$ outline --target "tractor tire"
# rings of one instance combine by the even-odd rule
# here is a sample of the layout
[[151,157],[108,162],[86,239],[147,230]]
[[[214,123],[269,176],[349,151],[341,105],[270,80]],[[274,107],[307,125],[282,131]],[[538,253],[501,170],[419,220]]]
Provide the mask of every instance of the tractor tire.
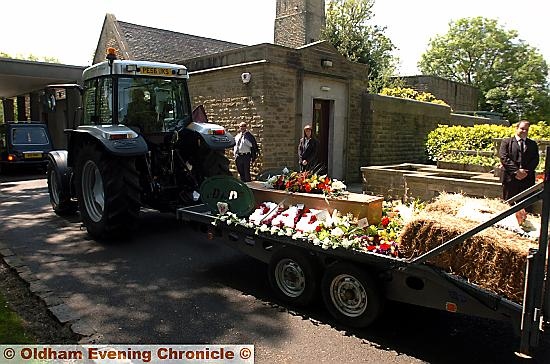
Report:
[[99,240],[103,239],[108,240],[125,235],[133,230],[140,211],[140,193],[139,176],[137,171],[135,158],[125,158],[109,155],[92,144],[87,144],[79,151],[76,166],[76,188],[80,213],[83,222],[89,234],[94,238]]
[[230,161],[225,155],[223,151],[218,151],[209,149],[205,154],[202,161],[202,174],[205,178],[214,176],[219,175],[231,175],[229,168]]
[[70,192],[64,189],[60,172],[53,163],[48,163],[47,172],[47,180],[50,202],[55,213],[60,216],[68,216],[76,213],[78,207],[77,202],[71,199]]

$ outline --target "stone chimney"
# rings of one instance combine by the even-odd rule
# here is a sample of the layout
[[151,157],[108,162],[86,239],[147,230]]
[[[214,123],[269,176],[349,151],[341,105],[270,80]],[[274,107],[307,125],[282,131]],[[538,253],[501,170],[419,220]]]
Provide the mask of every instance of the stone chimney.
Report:
[[276,14],[274,31],[274,44],[280,45],[292,48],[297,48],[313,42],[319,41],[321,33],[325,26],[325,0],[277,0],[276,5]]

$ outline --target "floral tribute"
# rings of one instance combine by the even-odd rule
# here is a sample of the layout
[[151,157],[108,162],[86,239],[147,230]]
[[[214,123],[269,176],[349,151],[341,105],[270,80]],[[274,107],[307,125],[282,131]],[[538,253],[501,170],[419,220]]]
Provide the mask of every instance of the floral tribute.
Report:
[[309,171],[299,172],[291,172],[285,168],[283,174],[270,177],[266,182],[266,187],[291,192],[296,192],[320,194],[324,194],[330,196],[337,196],[343,193],[346,189],[346,185],[342,182],[336,179],[332,179],[325,175],[321,175],[313,174]]
[[384,201],[381,223],[375,225],[369,225],[366,219],[357,219],[352,214],[342,215],[337,209],[330,213],[326,210],[309,209],[301,204],[285,208],[280,204],[272,202],[263,202],[258,207],[248,218],[241,218],[219,206],[223,213],[218,214],[212,224],[218,226],[224,223],[228,225],[238,225],[254,229],[256,234],[261,233],[276,235],[309,242],[324,249],[331,249],[341,248],[396,257],[399,257],[399,249],[398,238],[405,223],[411,218],[416,208],[414,204],[407,206],[397,202],[390,202]]

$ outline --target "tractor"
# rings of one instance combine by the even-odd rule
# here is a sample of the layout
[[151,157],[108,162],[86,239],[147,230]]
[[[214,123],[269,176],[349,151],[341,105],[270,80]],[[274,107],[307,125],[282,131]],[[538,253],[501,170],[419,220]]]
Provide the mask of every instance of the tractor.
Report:
[[62,215],[80,212],[82,221],[88,232],[94,239],[110,239],[124,236],[133,230],[142,207],[165,212],[175,212],[177,208],[198,203],[200,186],[206,178],[218,175],[229,175],[229,161],[223,152],[235,144],[234,137],[221,126],[208,122],[202,106],[192,111],[187,83],[189,76],[186,66],[146,61],[118,60],[114,49],[110,48],[105,61],[83,70],[83,86],[75,85],[80,91],[82,106],[75,115],[73,127],[67,130],[67,150],[53,150],[48,155],[47,181],[51,205],[56,214]]

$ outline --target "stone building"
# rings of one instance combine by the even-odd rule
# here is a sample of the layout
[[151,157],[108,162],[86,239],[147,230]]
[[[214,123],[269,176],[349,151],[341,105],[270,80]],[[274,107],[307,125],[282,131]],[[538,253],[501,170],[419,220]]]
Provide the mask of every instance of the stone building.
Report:
[[306,44],[313,43],[320,40],[321,32],[325,25],[325,0],[304,1],[297,0],[283,0],[277,1],[276,8],[275,28],[274,37],[274,44],[276,44],[292,48],[297,48]]
[[[120,59],[138,59],[185,64],[190,70],[189,88],[194,106],[203,104],[211,121],[216,122],[235,133],[240,122],[247,121],[260,144],[261,155],[253,167],[253,172],[280,167],[297,168],[297,146],[305,124],[312,124],[321,146],[319,160],[327,166],[329,174],[335,178],[358,181],[360,177],[360,158],[361,98],[367,87],[368,66],[347,61],[330,44],[318,40],[324,23],[324,0],[278,0],[275,24],[275,43],[246,46],[118,21],[113,14],[106,15],[93,62],[103,61],[106,47],[116,47]],[[243,83],[242,74],[250,74],[250,82]]]

